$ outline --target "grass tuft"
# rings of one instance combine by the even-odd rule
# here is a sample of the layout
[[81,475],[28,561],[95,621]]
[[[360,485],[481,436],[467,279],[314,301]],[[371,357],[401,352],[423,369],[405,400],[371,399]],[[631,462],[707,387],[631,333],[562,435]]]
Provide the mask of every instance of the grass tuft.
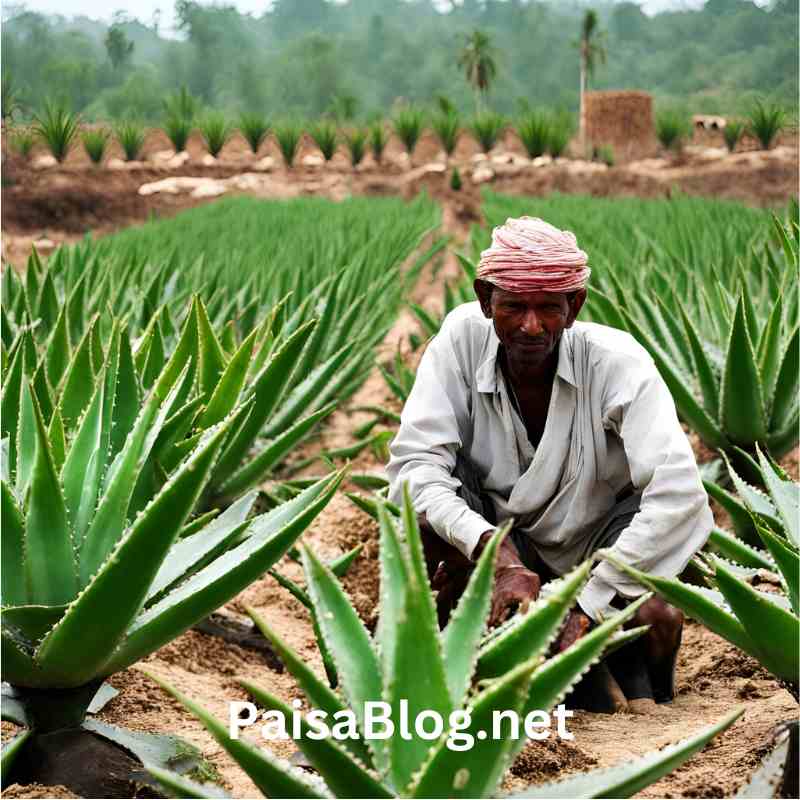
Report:
[[238,126],[241,133],[247,142],[254,156],[263,142],[267,137],[270,131],[270,125],[266,118],[257,113],[244,113],[240,116]]
[[734,152],[745,130],[745,125],[743,121],[736,119],[729,119],[726,123],[722,130],[725,143],[729,152]]
[[192,130],[192,121],[184,117],[176,116],[168,116],[164,123],[164,130],[173,146],[176,153],[185,151],[188,140]]
[[502,135],[506,126],[506,122],[505,117],[495,112],[488,111],[475,116],[470,125],[470,129],[481,148],[484,153],[489,153]]
[[106,150],[110,135],[108,130],[104,128],[84,131],[81,138],[84,148],[92,163],[97,165],[101,163]]
[[783,130],[786,125],[787,116],[785,110],[776,103],[769,103],[758,99],[748,114],[748,130],[757,139],[764,150],[769,150],[778,134]]
[[304,128],[298,122],[292,121],[285,121],[275,127],[274,134],[287,167],[292,169]]
[[665,109],[657,112],[655,121],[657,138],[665,149],[679,151],[687,139],[691,139],[692,131],[691,120],[686,112],[680,109]]
[[138,159],[144,144],[145,138],[145,129],[143,125],[137,121],[130,120],[126,120],[121,122],[116,126],[115,131],[116,137],[123,150],[125,161],[134,161]]
[[17,127],[11,130],[9,139],[12,149],[25,158],[29,157],[35,143],[35,137],[33,132],[30,128],[24,127]]
[[232,125],[224,114],[220,112],[211,112],[201,119],[198,126],[206,146],[210,154],[216,158],[219,154],[231,135],[233,130]]
[[355,128],[350,131],[346,132],[344,136],[349,153],[352,166],[356,167],[361,161],[366,152],[367,147],[368,133],[364,128]]
[[532,159],[541,156],[553,146],[554,140],[552,132],[553,128],[550,119],[545,113],[538,111],[528,111],[517,121],[516,132],[528,155]]
[[369,128],[369,144],[373,154],[376,163],[380,163],[382,159],[383,153],[388,140],[388,134],[383,121],[379,119],[372,122]]
[[420,108],[410,105],[400,107],[394,118],[394,128],[397,135],[405,147],[409,155],[412,155],[415,147],[423,131],[425,119],[425,112]]
[[335,153],[338,140],[338,134],[336,126],[331,120],[323,119],[311,125],[309,129],[309,134],[321,152],[326,162],[331,160]]
[[450,111],[446,113],[441,113],[434,117],[432,121],[431,126],[441,145],[448,156],[452,155],[457,145],[460,134],[460,120],[458,114],[454,111]]
[[34,116],[33,133],[45,143],[53,156],[59,163],[64,161],[77,134],[80,120],[78,115],[69,111],[65,106],[55,102],[47,101],[43,112]]

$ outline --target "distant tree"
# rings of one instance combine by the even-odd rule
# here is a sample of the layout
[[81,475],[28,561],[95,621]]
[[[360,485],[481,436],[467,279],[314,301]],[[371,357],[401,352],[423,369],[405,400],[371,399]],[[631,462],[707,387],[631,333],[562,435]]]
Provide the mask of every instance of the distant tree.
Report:
[[491,83],[497,74],[497,67],[494,55],[494,50],[489,35],[482,31],[475,29],[468,37],[464,47],[459,54],[458,63],[465,73],[466,78],[473,90],[475,99],[476,111],[480,112],[482,106],[481,99],[489,90]]
[[134,48],[134,42],[128,39],[120,23],[113,23],[108,29],[104,41],[107,53],[114,69],[118,70],[126,66],[130,62]]
[[646,35],[648,18],[636,2],[621,2],[613,8],[610,20],[610,28],[613,35],[619,39],[629,41],[640,39]]
[[605,63],[607,55],[605,44],[606,33],[600,29],[597,12],[589,8],[585,13],[582,22],[579,46],[580,56],[580,112],[579,125],[580,141],[584,146],[585,128],[585,94],[587,87],[588,79],[592,77],[598,63]]

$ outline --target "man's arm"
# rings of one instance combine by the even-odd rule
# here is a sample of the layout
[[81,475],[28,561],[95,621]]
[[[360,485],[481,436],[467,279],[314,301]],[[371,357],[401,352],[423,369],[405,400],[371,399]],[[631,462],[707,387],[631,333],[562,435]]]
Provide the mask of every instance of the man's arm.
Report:
[[[671,395],[653,363],[639,367],[630,390],[611,395],[604,411],[604,423],[620,436],[627,458],[633,485],[642,492],[640,510],[610,550],[621,560],[643,571],[670,578],[682,571],[694,553],[703,546],[713,525],[713,519],[690,445],[680,425]],[[595,620],[609,613],[611,601],[616,593],[626,598],[641,595],[645,589],[607,562],[601,562],[577,600],[582,609]]]

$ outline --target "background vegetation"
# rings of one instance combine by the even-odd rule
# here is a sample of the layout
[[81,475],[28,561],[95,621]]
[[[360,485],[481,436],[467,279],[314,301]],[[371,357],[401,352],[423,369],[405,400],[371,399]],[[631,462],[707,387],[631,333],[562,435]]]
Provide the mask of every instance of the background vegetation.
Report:
[[[162,97],[185,86],[205,104],[230,112],[261,112],[272,116],[317,116],[326,112],[341,120],[386,114],[397,100],[428,104],[443,95],[462,111],[473,113],[476,100],[460,60],[476,29],[488,35],[497,72],[478,101],[503,114],[518,111],[521,104],[578,110],[579,67],[578,40],[585,3],[524,0],[465,0],[446,9],[433,0],[275,0],[261,16],[243,15],[230,5],[202,6],[190,0],[176,0],[179,38],[167,38],[155,19],[143,22],[118,14],[111,25],[86,19],[43,15],[6,5],[2,39],[4,77],[10,81],[24,117],[41,110],[56,86],[62,100],[91,119],[133,117],[152,122],[163,117]],[[668,11],[649,17],[634,2],[594,2],[601,29],[606,32],[607,63],[598,65],[589,88],[636,88],[649,90],[663,103],[679,100],[695,112],[742,113],[757,94],[782,102],[796,115],[797,93],[798,9],[794,0],[775,0],[763,8],[748,0],[708,0],[701,10]]]

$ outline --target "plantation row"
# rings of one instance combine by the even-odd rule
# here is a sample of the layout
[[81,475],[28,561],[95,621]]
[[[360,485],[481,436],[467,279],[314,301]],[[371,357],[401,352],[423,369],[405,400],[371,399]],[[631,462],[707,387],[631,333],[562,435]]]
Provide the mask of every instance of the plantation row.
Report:
[[[529,612],[486,634],[497,538],[484,552],[450,625],[439,632],[412,507],[387,504],[379,476],[358,476],[375,494],[353,498],[380,521],[381,541],[380,623],[374,637],[366,630],[338,581],[353,554],[325,565],[308,549],[291,547],[339,488],[347,470],[329,466],[348,452],[329,453],[327,475],[285,482],[279,467],[363,381],[374,365],[374,354],[425,264],[443,248],[436,207],[423,197],[407,205],[391,200],[261,202],[246,198],[226,200],[94,242],[58,249],[45,265],[33,254],[23,278],[8,266],[2,277],[2,592],[4,677],[15,689],[9,717],[27,728],[3,751],[4,774],[32,737],[81,721],[102,679],[142,659],[224,604],[289,551],[304,564],[306,588],[275,575],[309,610],[327,672],[324,680],[253,614],[313,706],[332,713],[350,708],[363,732],[365,700],[411,698],[411,711],[471,709],[471,734],[488,727],[494,709],[547,710],[559,702],[591,664],[643,631],[621,629],[638,604],[606,620],[565,652],[547,657],[547,647],[591,572],[588,562],[550,587]],[[797,488],[767,461],[796,446],[800,406],[798,390],[797,224],[774,224],[764,212],[686,198],[656,203],[559,198],[531,200],[486,194],[484,212],[492,225],[527,212],[571,228],[588,249],[594,272],[588,310],[592,318],[630,331],[649,349],[672,391],[683,420],[713,447],[727,453],[737,497],[709,482],[709,491],[729,509],[736,531],[717,531],[694,567],[713,589],[631,573],[760,661],[777,676],[791,682],[797,676]],[[467,758],[438,738],[298,742],[326,785],[227,734],[227,727],[167,686],[198,717],[267,796],[491,797],[524,740],[476,740]],[[736,719],[736,712],[684,742],[564,789],[564,796],[581,796],[602,781],[608,796],[630,795],[675,767]],[[211,790],[147,762],[172,796],[212,797]],[[785,592],[767,595],[750,584],[762,568],[781,575]],[[245,685],[263,708],[288,709],[269,690]],[[472,298],[463,285],[447,290],[447,306]],[[253,513],[257,487],[270,478],[261,513]],[[766,486],[770,496],[754,492],[739,476]],[[474,229],[473,248],[485,246],[487,231]],[[429,332],[437,323],[428,313],[415,309]],[[551,784],[535,796],[554,796]]]
[[[237,128],[255,155],[271,133],[288,167],[292,167],[303,135],[308,134],[328,162],[340,144],[345,144],[352,165],[357,166],[369,150],[380,164],[390,134],[395,133],[410,156],[427,125],[433,132],[445,153],[451,157],[462,135],[470,134],[485,154],[491,151],[509,129],[514,131],[531,159],[547,154],[555,158],[564,155],[575,130],[573,115],[529,110],[513,123],[502,115],[489,111],[464,121],[452,107],[446,107],[430,119],[422,108],[407,106],[401,108],[390,123],[378,119],[367,126],[340,127],[329,118],[310,123],[286,120],[272,125],[263,115],[245,114],[235,123],[216,111],[198,117],[191,103],[187,100],[166,119],[163,129],[177,153],[184,151],[189,137],[195,129],[199,132],[210,155],[217,157]],[[37,141],[42,142],[57,161],[63,161],[78,138],[92,163],[100,165],[113,138],[118,142],[127,161],[138,160],[144,145],[146,129],[143,124],[130,120],[121,122],[111,129],[102,127],[80,131],[80,118],[60,106],[49,104],[42,115],[36,117],[31,128],[15,128],[11,134],[11,145],[26,158]],[[747,120],[730,120],[722,130],[728,148],[732,153],[745,133],[757,140],[763,149],[769,149],[786,124],[785,112],[779,107],[757,103]],[[670,109],[656,115],[656,135],[665,149],[678,150],[692,135],[692,125],[688,114]],[[599,148],[609,148],[598,142]]]

